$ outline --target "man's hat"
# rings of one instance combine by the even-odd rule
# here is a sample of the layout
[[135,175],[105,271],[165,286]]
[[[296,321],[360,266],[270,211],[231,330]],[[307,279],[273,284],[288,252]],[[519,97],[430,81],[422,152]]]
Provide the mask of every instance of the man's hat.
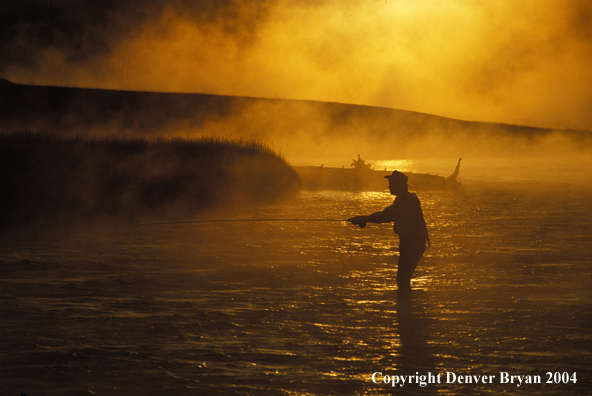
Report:
[[407,185],[408,177],[404,174],[396,170],[390,175],[385,176],[388,180],[395,183],[399,183]]

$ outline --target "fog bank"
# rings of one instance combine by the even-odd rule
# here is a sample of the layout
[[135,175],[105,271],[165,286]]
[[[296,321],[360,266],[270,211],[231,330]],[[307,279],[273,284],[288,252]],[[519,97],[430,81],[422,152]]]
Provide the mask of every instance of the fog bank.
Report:
[[262,142],[281,154],[293,165],[346,166],[359,154],[375,166],[378,161],[415,160],[415,168],[408,170],[435,173],[447,176],[452,172],[459,157],[464,158],[460,177],[479,178],[479,174],[486,173],[491,177],[520,178],[520,173],[527,173],[541,180],[549,176],[549,169],[558,168],[567,176],[592,179],[589,171],[592,146],[591,132],[546,129],[504,124],[470,122],[413,112],[376,107],[310,101],[276,100],[229,96],[178,94],[83,89],[18,85],[4,81],[0,86],[0,99],[7,104],[0,109],[0,129],[4,131],[48,131],[57,136],[121,137],[194,139],[222,137]]
[[65,0],[51,2],[38,0],[3,5],[0,15],[0,75],[18,82],[103,88],[198,93],[327,101],[404,109],[461,119],[563,129],[592,129],[592,44],[592,4],[589,0],[511,1],[482,2],[473,0],[437,1],[398,0],[394,1],[356,0],[349,1],[267,0],[184,1],[178,0],[87,1]]

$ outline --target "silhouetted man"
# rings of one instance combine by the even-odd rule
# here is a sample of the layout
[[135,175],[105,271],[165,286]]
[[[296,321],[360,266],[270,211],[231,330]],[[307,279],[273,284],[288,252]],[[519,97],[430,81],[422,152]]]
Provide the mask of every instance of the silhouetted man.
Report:
[[399,254],[397,274],[397,285],[400,291],[410,290],[410,280],[416,267],[426,248],[426,240],[429,244],[429,237],[420,202],[417,195],[408,191],[407,176],[395,170],[391,175],[385,176],[389,181],[389,192],[396,197],[394,203],[383,210],[366,216],[358,216],[348,219],[352,224],[365,227],[366,223],[387,223],[394,222],[393,229],[395,233],[399,235]]

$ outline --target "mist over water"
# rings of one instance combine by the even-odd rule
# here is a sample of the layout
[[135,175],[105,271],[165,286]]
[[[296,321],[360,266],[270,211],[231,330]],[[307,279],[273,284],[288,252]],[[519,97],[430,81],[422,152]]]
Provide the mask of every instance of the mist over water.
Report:
[[287,159],[291,165],[348,167],[358,154],[376,169],[394,169],[398,161],[409,161],[409,171],[446,175],[451,174],[459,157],[464,159],[461,175],[474,179],[555,180],[575,178],[582,182],[592,179],[590,172],[592,136],[588,131],[555,130],[513,125],[468,122],[419,113],[393,109],[311,101],[271,100],[231,96],[189,95],[99,90],[86,90],[18,85],[4,82],[0,91],[7,105],[0,110],[3,132],[39,131],[44,134],[63,136],[90,136],[94,138],[189,139],[225,139],[262,142]]
[[[39,240],[4,237],[0,252],[2,391],[9,395],[22,391],[29,394],[66,395],[89,391],[99,394],[267,394],[391,394],[390,385],[372,383],[371,374],[457,373],[497,375],[494,385],[460,384],[405,385],[405,394],[498,394],[502,392],[533,392],[537,394],[583,394],[589,389],[592,297],[589,289],[592,221],[592,191],[551,182],[533,189],[532,183],[514,182],[469,183],[460,191],[419,192],[432,242],[415,273],[410,301],[399,299],[395,284],[397,241],[389,225],[368,225],[364,230],[344,222],[245,222],[145,225],[132,229],[93,229],[49,236]],[[286,204],[247,206],[233,218],[281,218],[338,219],[379,210],[393,201],[388,193],[304,192]],[[540,375],[544,384],[499,384],[500,371],[523,375]],[[545,384],[547,372],[577,372],[578,383]]]

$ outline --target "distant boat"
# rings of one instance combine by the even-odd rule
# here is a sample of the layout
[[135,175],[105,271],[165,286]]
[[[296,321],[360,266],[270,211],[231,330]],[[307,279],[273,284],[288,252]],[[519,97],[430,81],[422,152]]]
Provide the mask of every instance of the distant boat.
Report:
[[[393,171],[381,170],[375,170],[358,155],[358,160],[352,160],[351,168],[341,168],[327,167],[323,165],[319,166],[293,166],[294,170],[297,172],[301,179],[303,189],[314,190],[335,190],[368,191],[382,191],[387,189],[388,184],[384,177],[391,174]],[[413,190],[445,190],[457,188],[462,184],[456,180],[459,174],[461,158],[459,159],[455,169],[451,175],[447,177],[426,173],[402,172],[408,176],[408,183]]]

